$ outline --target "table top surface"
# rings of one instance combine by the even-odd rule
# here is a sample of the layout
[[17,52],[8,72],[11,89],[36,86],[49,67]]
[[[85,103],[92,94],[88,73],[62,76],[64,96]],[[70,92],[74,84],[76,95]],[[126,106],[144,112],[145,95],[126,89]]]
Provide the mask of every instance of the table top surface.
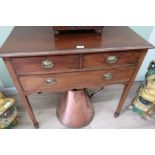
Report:
[[[54,35],[52,26],[32,26],[20,27],[16,26],[13,30],[8,38],[0,50],[0,56],[3,57],[29,56],[48,55],[70,54],[85,53],[92,53],[114,51],[118,51],[146,49],[154,48],[155,47],[138,35],[127,26],[105,26],[101,35],[94,32],[90,33],[62,34],[58,35]],[[77,48],[77,46],[83,47],[85,48]]]

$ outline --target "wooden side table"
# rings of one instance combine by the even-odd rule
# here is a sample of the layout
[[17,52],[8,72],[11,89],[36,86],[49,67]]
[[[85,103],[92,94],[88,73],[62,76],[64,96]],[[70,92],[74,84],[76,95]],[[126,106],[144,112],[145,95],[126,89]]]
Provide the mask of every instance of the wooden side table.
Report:
[[13,81],[18,91],[18,93],[21,98],[23,105],[28,113],[35,127],[38,128],[39,126],[27,97],[29,94],[40,92],[66,92],[72,90],[88,89],[90,88],[97,89],[110,84],[124,84],[124,89],[114,115],[116,117],[119,115],[126,98],[138,71],[149,48],[153,48],[153,45],[152,45],[139,36],[128,27],[104,27],[102,35],[99,35],[95,33],[83,33],[59,35],[55,36],[51,27],[15,27],[10,36],[0,50],[0,55],[3,59],[9,71]]

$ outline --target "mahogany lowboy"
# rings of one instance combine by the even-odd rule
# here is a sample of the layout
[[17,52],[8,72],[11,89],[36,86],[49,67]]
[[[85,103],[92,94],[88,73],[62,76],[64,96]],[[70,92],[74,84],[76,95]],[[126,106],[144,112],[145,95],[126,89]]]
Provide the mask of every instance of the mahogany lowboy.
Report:
[[[31,105],[28,100],[27,95],[38,92],[63,92],[81,89],[79,90],[92,89],[99,89],[106,85],[115,84],[124,84],[124,89],[118,104],[115,112],[115,118],[119,115],[130,89],[138,71],[149,48],[153,48],[153,45],[152,45],[139,36],[128,27],[104,27],[102,35],[99,35],[95,33],[83,33],[56,35],[55,37],[54,33],[50,27],[15,27],[10,36],[0,50],[0,55],[3,59],[21,98],[22,102],[32,121],[35,127],[38,128],[39,126],[32,109]],[[67,104],[63,102],[62,107],[57,108],[60,113],[62,109]],[[64,114],[57,113],[60,114],[61,120],[67,124],[62,116],[66,116]],[[82,107],[86,107],[82,105],[82,101],[80,98],[79,103]],[[83,120],[83,124],[89,123]],[[79,125],[74,122],[75,127]],[[88,110],[88,114],[93,113]],[[82,120],[75,118],[75,120]],[[73,96],[77,96],[74,93]],[[84,95],[80,97],[86,96]],[[68,105],[70,105],[69,101]]]

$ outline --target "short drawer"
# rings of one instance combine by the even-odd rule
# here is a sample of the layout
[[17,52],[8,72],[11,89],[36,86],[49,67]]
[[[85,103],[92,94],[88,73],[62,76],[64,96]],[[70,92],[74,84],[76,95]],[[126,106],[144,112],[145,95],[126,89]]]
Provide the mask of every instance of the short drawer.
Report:
[[12,58],[12,62],[15,69],[16,73],[20,75],[29,74],[43,74],[52,73],[63,72],[71,70],[78,69],[79,67],[79,56],[77,55],[68,55],[66,56],[52,56],[36,57],[32,57],[16,58]]
[[89,88],[95,88],[100,87],[103,85],[108,84],[121,83],[125,82],[129,80],[134,70],[134,68],[129,68],[125,69],[116,69],[104,70],[90,71],[82,72],[62,73],[56,74],[38,75],[26,76],[22,76],[19,78],[22,86],[25,91],[36,91],[34,92],[51,90],[56,91],[63,91],[75,89],[81,89],[86,87]]
[[111,67],[115,67],[124,66],[122,65],[127,66],[135,66],[137,63],[141,54],[140,52],[131,51],[127,51],[125,52],[110,52],[106,53],[90,54],[85,54],[83,58],[83,67],[86,68],[96,68]]

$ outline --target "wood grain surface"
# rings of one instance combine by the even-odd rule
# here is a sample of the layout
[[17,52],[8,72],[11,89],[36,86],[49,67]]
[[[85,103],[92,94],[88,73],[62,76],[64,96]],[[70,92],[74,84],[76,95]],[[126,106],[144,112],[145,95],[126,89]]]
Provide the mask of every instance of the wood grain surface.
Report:
[[[19,79],[24,90],[27,91],[31,91],[35,92],[40,91],[65,91],[75,89],[90,88],[94,88],[101,87],[104,85],[118,83],[122,83],[127,82],[130,78],[134,70],[134,68],[124,68],[122,69],[112,69],[93,71],[78,72],[68,73],[52,74],[40,75],[24,76],[20,76]],[[53,85],[47,85],[45,82],[47,81],[45,80],[50,78],[57,80],[55,81],[57,82]],[[112,75],[112,78],[107,80],[103,78],[103,75],[109,73]]]
[[[14,67],[17,74],[21,75],[28,74],[42,74],[53,73],[69,71],[74,69],[78,69],[80,68],[80,64],[79,55],[68,55],[66,56],[53,56],[35,57],[30,57],[24,58],[26,57],[18,58],[13,58],[11,59]],[[42,66],[42,62],[44,61],[46,60],[53,61],[51,62],[55,65],[53,67],[49,68],[43,68]]]
[[[99,68],[110,67],[108,68],[113,67],[132,66],[136,66],[137,63],[142,51],[140,50],[136,51],[119,52],[102,53],[92,54],[84,54],[83,59],[83,68]],[[114,63],[107,63],[107,58],[111,56],[115,56],[117,59],[118,60]]]
[[[105,26],[103,30],[102,35],[99,35],[95,33],[86,33],[70,34],[54,36],[53,30],[52,27],[48,26],[41,27],[37,26],[33,26],[23,27],[25,26],[17,27],[19,26],[15,27],[10,35],[7,40],[2,47],[0,51],[0,56],[3,57],[27,56],[50,55],[66,54],[89,53],[94,53],[106,51],[117,51],[121,50],[126,51],[124,50],[147,49],[155,47],[149,43],[139,36],[133,31],[128,27],[118,26],[108,27],[110,26]],[[76,46],[79,45],[84,45],[85,49],[77,49]]]

